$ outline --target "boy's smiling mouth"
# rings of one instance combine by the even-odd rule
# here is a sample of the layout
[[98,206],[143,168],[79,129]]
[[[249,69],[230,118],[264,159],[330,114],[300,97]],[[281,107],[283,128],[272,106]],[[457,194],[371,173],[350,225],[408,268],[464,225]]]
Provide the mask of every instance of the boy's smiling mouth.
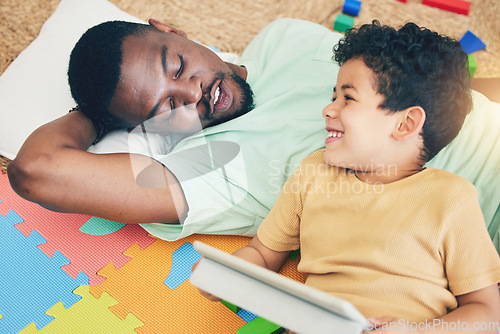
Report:
[[331,138],[339,138],[343,137],[344,133],[340,131],[334,130],[328,130],[328,136],[326,137]]
[[325,140],[325,145],[339,140],[343,138],[344,136],[344,132],[337,130],[327,129],[328,133],[327,137]]

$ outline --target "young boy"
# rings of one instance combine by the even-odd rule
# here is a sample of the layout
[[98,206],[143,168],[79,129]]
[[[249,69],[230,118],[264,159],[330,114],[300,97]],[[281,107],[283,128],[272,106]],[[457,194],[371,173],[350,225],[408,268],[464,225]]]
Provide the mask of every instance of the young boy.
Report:
[[[485,227],[476,189],[464,179],[448,172],[422,166],[457,135],[471,106],[467,57],[458,42],[410,23],[398,30],[374,22],[356,29],[351,29],[335,48],[335,61],[341,65],[332,101],[323,111],[326,122],[326,148],[307,157],[286,183],[275,205],[249,245],[234,254],[274,271],[278,271],[290,251],[301,248],[301,259],[298,270],[308,273],[307,284],[349,301],[367,317],[371,317],[377,332],[438,332],[497,333],[500,316],[500,299],[497,284],[500,280],[500,260]],[[210,299],[217,298],[203,293]]]

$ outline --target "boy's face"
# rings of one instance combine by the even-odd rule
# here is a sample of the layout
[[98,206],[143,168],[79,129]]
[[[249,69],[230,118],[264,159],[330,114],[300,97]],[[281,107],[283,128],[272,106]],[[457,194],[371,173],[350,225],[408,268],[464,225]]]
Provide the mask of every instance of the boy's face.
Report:
[[334,90],[332,102],[324,108],[323,112],[326,122],[326,128],[328,135],[325,141],[326,148],[325,157],[325,162],[330,165],[365,172],[375,172],[385,168],[390,160],[392,136],[391,135],[397,123],[396,118],[397,113],[389,113],[379,107],[384,100],[384,96],[379,94],[374,90],[375,84],[375,78],[372,71],[367,67],[361,59],[354,58],[349,60],[342,65],[339,72],[336,86]]

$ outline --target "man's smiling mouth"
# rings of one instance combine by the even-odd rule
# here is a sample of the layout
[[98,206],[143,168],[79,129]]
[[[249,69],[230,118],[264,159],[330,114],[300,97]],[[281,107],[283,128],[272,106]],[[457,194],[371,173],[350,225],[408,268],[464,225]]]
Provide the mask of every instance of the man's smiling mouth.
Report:
[[231,106],[233,101],[233,97],[228,85],[225,80],[221,80],[215,89],[213,96],[213,114],[217,113],[221,113],[227,111]]
[[219,85],[216,89],[215,93],[214,102],[214,106],[218,104],[220,95],[221,95],[220,92],[220,87]]

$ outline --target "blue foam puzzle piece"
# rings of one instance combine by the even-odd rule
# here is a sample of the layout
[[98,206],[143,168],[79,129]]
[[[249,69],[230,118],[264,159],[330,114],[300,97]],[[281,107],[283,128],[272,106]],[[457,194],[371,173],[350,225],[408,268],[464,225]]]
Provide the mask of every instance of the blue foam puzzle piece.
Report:
[[236,313],[238,316],[248,323],[257,318],[258,316],[244,309],[242,309]]
[[469,31],[468,30],[460,40],[461,46],[465,53],[470,54],[474,52],[482,49],[486,47],[485,43],[474,34]]
[[81,272],[74,280],[60,268],[70,262],[57,250],[51,258],[47,257],[37,246],[47,241],[38,232],[33,231],[27,238],[14,226],[24,220],[15,212],[11,209],[5,217],[0,214],[0,234],[2,238],[0,245],[0,292],[2,296],[0,300],[0,313],[2,317],[0,321],[0,333],[16,333],[33,322],[39,330],[55,319],[44,313],[61,300],[67,309],[82,298],[72,293],[79,285],[89,285],[89,278]]
[[201,254],[196,251],[191,243],[186,242],[176,250],[172,254],[172,264],[171,269],[167,277],[164,282],[170,289],[175,289],[190,277],[191,273],[192,266],[202,257]]

